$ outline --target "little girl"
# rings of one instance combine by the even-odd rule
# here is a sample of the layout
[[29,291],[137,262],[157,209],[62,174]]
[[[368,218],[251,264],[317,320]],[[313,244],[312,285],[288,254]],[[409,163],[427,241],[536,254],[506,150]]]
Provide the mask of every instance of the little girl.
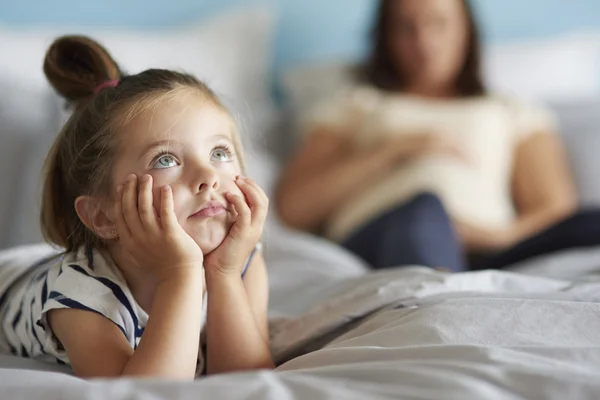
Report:
[[51,84],[75,109],[52,148],[47,159],[41,220],[46,239],[66,250],[62,255],[42,261],[20,276],[1,297],[0,314],[5,345],[14,354],[71,365],[76,375],[83,377],[137,376],[187,380],[204,371],[202,344],[206,342],[206,369],[208,374],[273,367],[268,341],[267,318],[268,287],[266,270],[259,243],[268,207],[268,198],[257,184],[241,175],[244,171],[241,145],[233,118],[210,89],[191,75],[155,68],[135,75],[124,75],[104,47],[86,37],[61,37],[52,44],[45,58],[44,71]]

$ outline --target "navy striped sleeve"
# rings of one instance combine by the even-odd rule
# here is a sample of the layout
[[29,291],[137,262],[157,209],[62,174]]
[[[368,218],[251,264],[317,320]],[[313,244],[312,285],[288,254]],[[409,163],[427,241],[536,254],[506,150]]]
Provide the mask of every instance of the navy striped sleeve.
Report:
[[250,255],[246,261],[245,265],[242,272],[242,279],[243,279],[255,255],[262,247],[260,243],[253,249],[253,250]]

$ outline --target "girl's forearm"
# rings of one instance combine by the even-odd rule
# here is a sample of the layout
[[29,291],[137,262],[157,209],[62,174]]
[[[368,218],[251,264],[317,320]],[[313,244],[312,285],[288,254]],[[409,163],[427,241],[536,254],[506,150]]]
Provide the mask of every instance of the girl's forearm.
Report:
[[207,368],[209,374],[258,369],[269,369],[274,367],[268,343],[262,336],[249,302],[243,282],[240,276],[229,275],[216,272],[211,274],[207,273],[208,308],[207,329]]
[[195,375],[201,327],[201,316],[203,285],[201,265],[196,271],[187,272],[164,281],[157,288],[146,328],[138,347],[124,368],[123,375],[148,376],[170,379],[193,379]]

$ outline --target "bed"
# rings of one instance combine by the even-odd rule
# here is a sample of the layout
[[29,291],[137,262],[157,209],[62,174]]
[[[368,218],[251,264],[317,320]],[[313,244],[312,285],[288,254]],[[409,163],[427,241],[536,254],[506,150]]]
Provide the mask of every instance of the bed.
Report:
[[[151,380],[86,381],[73,377],[66,368],[0,354],[0,399],[199,399],[203,398],[276,399],[404,398],[409,399],[600,399],[600,248],[575,249],[541,257],[511,267],[509,271],[486,271],[451,275],[414,266],[372,274],[358,258],[324,240],[288,229],[271,214],[265,233],[265,254],[270,276],[270,320],[273,351],[279,366],[275,371],[222,375],[184,384]],[[160,35],[125,32],[86,31],[105,42],[130,72],[155,65],[183,67],[209,81],[241,119],[248,151],[249,172],[270,194],[282,159],[296,138],[289,141],[281,132],[293,132],[294,119],[274,107],[269,91],[269,45],[274,17],[262,9],[233,12],[183,30]],[[2,187],[12,189],[0,193],[0,268],[27,265],[31,260],[54,250],[40,242],[35,211],[41,161],[65,115],[64,109],[45,84],[39,68],[45,47],[57,31],[26,33],[0,31],[0,48],[20,50],[20,64],[0,62],[0,166]],[[599,163],[594,148],[600,148],[600,93],[584,93],[591,88],[600,88],[597,82],[570,82],[574,99],[564,99],[565,79],[583,79],[576,66],[583,63],[588,69],[593,46],[574,53],[573,46],[562,43],[557,49],[571,49],[564,77],[552,77],[563,85],[553,92],[547,82],[541,91],[529,85],[527,95],[542,95],[559,116],[583,205],[600,205],[600,182],[594,182]],[[282,85],[296,112],[332,88],[347,66],[326,66],[296,69],[285,76]],[[240,46],[251,36],[255,46]],[[190,45],[199,51],[190,55]],[[218,38],[220,46],[209,45]]]
[[[72,377],[66,369],[8,356],[0,356],[0,377],[3,398],[85,399],[196,399],[200,398],[273,399],[405,398],[410,399],[597,399],[600,394],[600,250],[570,251],[518,267],[528,274],[491,271],[449,275],[417,267],[369,275],[359,262],[333,246],[310,237],[278,231],[281,241],[271,239],[266,255],[272,279],[272,343],[277,360],[287,360],[274,371],[224,375],[181,384],[151,380],[85,381]],[[12,257],[31,257],[51,248],[36,246],[13,251]],[[553,269],[553,260],[558,260],[561,268]],[[565,266],[569,266],[569,277],[565,276]]]

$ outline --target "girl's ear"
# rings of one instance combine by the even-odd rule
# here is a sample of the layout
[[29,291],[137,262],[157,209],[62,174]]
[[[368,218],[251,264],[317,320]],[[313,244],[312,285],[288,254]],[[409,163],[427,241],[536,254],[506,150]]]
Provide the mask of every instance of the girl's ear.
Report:
[[103,210],[99,201],[91,196],[79,196],[75,202],[75,209],[80,219],[85,226],[101,238],[105,240],[115,239],[117,237],[115,225],[108,214]]

